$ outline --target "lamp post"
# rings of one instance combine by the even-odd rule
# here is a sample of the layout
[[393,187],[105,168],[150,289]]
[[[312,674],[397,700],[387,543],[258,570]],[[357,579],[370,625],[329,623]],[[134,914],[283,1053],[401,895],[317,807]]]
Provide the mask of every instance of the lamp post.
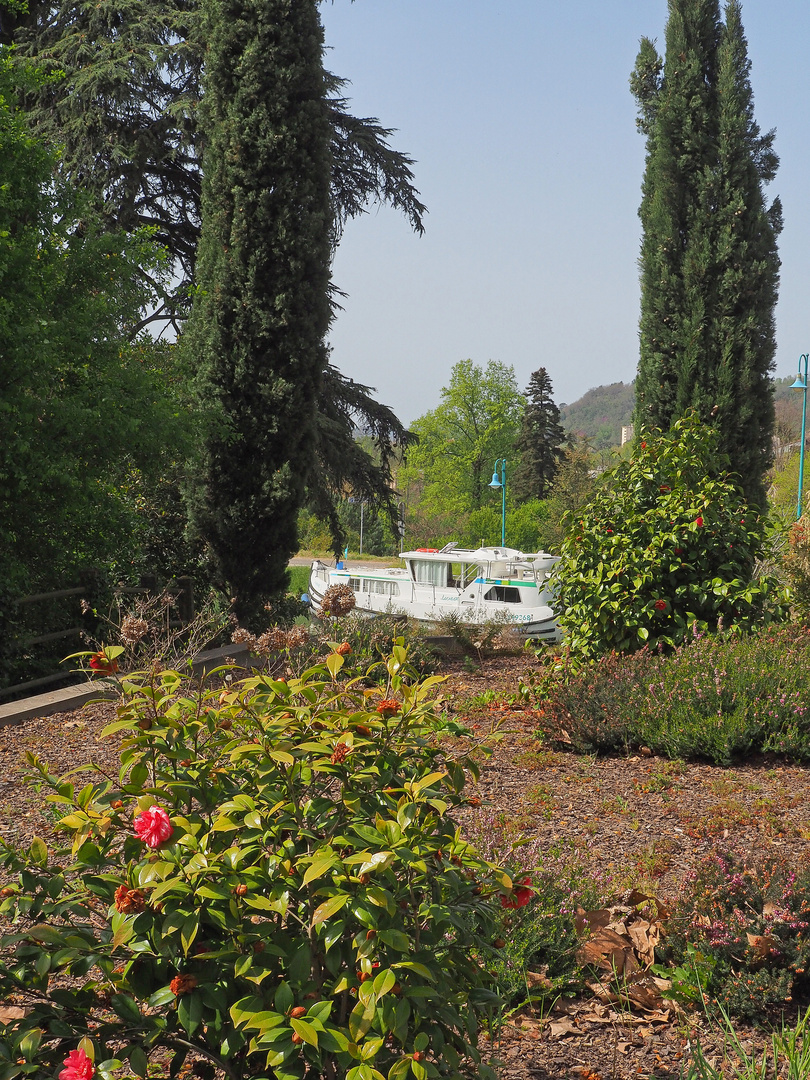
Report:
[[[797,504],[797,520],[801,517],[802,511],[803,479],[803,472],[805,448],[807,401],[808,377],[808,362],[810,358],[810,354],[802,354],[799,358],[797,379],[791,384],[791,388],[803,393],[802,423],[799,465],[798,497]],[[802,363],[805,367],[802,373]]]
[[[505,517],[506,469],[506,459],[497,459],[495,462],[492,480],[489,485],[492,488],[502,490],[502,536],[501,545],[505,548]],[[497,474],[500,466],[500,478]]]

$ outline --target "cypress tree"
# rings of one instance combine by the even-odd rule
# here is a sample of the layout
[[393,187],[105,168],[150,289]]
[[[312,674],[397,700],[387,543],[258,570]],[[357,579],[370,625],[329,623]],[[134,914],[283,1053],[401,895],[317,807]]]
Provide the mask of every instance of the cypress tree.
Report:
[[324,339],[330,320],[330,263],[333,223],[330,196],[330,132],[322,58],[323,38],[316,0],[205,0],[203,10],[208,44],[202,124],[207,143],[204,159],[203,220],[197,270],[197,291],[188,341],[198,364],[197,393],[208,416],[201,459],[192,492],[192,521],[209,546],[217,578],[235,599],[236,618],[255,625],[265,601],[285,588],[287,560],[296,548],[296,523],[313,457],[316,405],[326,358]]
[[551,380],[545,368],[541,367],[531,375],[526,391],[527,402],[521,421],[519,434],[515,446],[519,456],[519,461],[513,477],[512,490],[517,500],[522,501],[532,498],[545,498],[556,476],[560,462],[564,455],[565,433],[559,421],[560,411],[552,398],[553,389]]
[[769,465],[773,416],[771,373],[775,348],[774,322],[779,262],[775,241],[782,224],[779,200],[767,207],[763,187],[775,174],[778,161],[772,147],[774,132],[762,135],[754,119],[749,60],[737,0],[728,0],[721,20],[717,0],[670,0],[663,62],[650,41],[643,38],[631,84],[639,106],[638,128],[647,136],[647,159],[642,194],[640,359],[636,384],[636,429],[668,428],[691,408],[719,429],[723,451],[728,455],[750,501],[764,504],[763,474]]

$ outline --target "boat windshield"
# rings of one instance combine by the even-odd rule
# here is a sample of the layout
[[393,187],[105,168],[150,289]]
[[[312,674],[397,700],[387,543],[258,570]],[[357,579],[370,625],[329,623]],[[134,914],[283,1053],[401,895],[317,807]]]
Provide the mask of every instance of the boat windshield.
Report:
[[440,587],[446,587],[452,583],[451,574],[451,567],[449,563],[437,561],[416,559],[411,561],[411,570],[414,581],[423,584],[430,584]]

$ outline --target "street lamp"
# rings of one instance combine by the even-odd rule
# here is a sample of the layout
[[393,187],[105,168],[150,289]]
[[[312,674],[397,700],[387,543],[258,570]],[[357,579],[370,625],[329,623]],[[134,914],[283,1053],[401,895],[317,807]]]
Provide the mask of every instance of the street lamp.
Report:
[[[489,485],[492,488],[502,490],[502,536],[501,545],[505,548],[505,509],[506,475],[505,471],[506,463],[506,459],[497,459],[495,462],[492,480]],[[497,474],[500,466],[500,478]]]
[[[797,511],[797,520],[801,517],[802,511],[803,477],[803,471],[805,447],[808,377],[808,362],[810,354],[802,354],[799,358],[798,375],[791,388],[803,393],[802,423],[799,468]],[[805,366],[802,374],[802,362]]]

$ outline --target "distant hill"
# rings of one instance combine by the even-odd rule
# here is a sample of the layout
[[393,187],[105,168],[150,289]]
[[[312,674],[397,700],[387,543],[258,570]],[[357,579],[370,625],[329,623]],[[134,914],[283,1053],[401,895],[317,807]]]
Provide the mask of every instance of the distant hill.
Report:
[[[559,406],[561,422],[565,430],[587,438],[596,450],[621,445],[621,427],[631,424],[634,405],[634,384],[618,382],[593,388],[572,404]],[[799,440],[801,428],[802,396],[790,388],[795,376],[774,379],[774,392],[776,419],[776,436],[782,441]]]
[[561,423],[566,430],[589,439],[595,450],[621,445],[621,428],[631,423],[635,400],[633,384],[617,383],[596,387],[588,391],[576,402],[560,407]]

